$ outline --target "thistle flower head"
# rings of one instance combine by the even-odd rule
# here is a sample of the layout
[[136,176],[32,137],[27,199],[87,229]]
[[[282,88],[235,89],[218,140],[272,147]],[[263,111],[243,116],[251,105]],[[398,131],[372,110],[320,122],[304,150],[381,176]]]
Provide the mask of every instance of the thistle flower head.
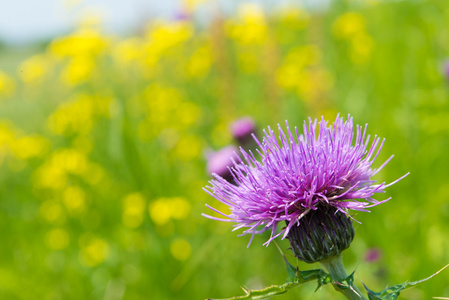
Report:
[[[309,119],[309,122],[304,122],[303,134],[299,133],[296,127],[292,133],[286,121],[286,132],[278,125],[278,135],[269,127],[265,130],[262,143],[254,137],[260,149],[257,150],[260,160],[251,152],[247,152],[241,149],[241,156],[235,160],[231,172],[235,183],[230,183],[217,175],[204,190],[230,208],[230,213],[226,214],[208,206],[209,208],[225,217],[225,219],[204,215],[215,220],[235,222],[235,229],[245,228],[243,234],[251,234],[250,245],[253,235],[270,229],[271,235],[265,246],[278,236],[287,237],[294,226],[301,226],[303,217],[323,207],[327,213],[342,213],[349,217],[349,210],[361,211],[389,200],[378,201],[371,197],[377,193],[383,193],[385,188],[400,180],[408,174],[389,184],[378,183],[370,178],[378,172],[391,160],[392,156],[376,169],[371,166],[381,150],[384,141],[375,136],[370,143],[370,136],[366,134],[366,127],[356,125],[354,133],[353,119],[349,116],[347,121],[338,116],[331,126],[322,118],[320,122]],[[277,233],[278,222],[286,223],[285,227]]]

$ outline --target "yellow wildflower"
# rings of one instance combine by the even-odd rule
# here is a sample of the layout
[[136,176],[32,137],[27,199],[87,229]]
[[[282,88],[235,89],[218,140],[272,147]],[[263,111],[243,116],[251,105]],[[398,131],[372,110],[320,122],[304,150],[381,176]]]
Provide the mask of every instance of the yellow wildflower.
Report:
[[289,7],[284,9],[280,12],[280,19],[282,26],[288,27],[289,29],[298,30],[304,29],[307,26],[308,22],[308,17],[307,12],[296,7]]
[[0,72],[0,96],[8,96],[12,94],[14,92],[15,88],[15,83],[13,79],[5,73],[1,71]]
[[133,37],[119,42],[112,50],[112,56],[115,61],[119,64],[126,66],[135,61],[141,58],[143,54],[142,47],[142,40],[138,38]]
[[49,49],[51,54],[58,58],[70,57],[83,56],[96,56],[102,53],[105,49],[109,43],[109,39],[102,36],[99,31],[92,29],[88,28],[84,28],[78,30],[71,34],[67,36],[56,39],[52,42]]
[[[91,179],[89,176],[91,176],[92,165],[88,160],[85,153],[74,149],[58,149],[52,153],[52,154],[44,164],[34,172],[33,179],[35,185],[40,188],[48,188],[58,190],[66,188],[68,184],[68,175],[76,175],[85,178],[88,183]],[[95,173],[92,173],[95,178]]]
[[276,75],[277,81],[280,86],[287,89],[293,89],[298,87],[298,85],[307,84],[307,78],[304,77],[307,69],[313,66],[317,66],[321,61],[322,52],[320,48],[314,45],[307,45],[305,46],[297,47],[290,50],[287,54],[282,65],[279,68]]
[[96,266],[100,264],[105,261],[109,254],[109,246],[106,241],[100,238],[94,236],[90,234],[84,234],[80,239],[81,250],[80,253],[80,261],[87,266],[92,267]]
[[194,135],[182,135],[178,143],[175,147],[174,149],[176,158],[177,158],[184,161],[188,161],[200,155],[202,148],[202,144],[201,140],[198,136]]
[[209,0],[184,0],[182,1],[187,11],[191,12],[192,11],[197,7],[202,4],[208,1]]
[[41,82],[49,68],[50,64],[48,60],[41,54],[39,55],[35,55],[21,63],[18,68],[18,74],[21,79],[26,83],[30,83],[32,84]]
[[351,40],[351,58],[354,63],[356,63],[360,64],[366,62],[370,57],[374,47],[374,40],[367,34],[363,33],[359,33],[354,36]]
[[365,31],[365,20],[363,16],[355,12],[349,12],[340,16],[334,23],[332,28],[333,32],[336,37],[345,39],[349,39],[358,33]]
[[145,205],[145,200],[142,194],[138,193],[133,193],[126,196],[123,200],[123,208],[122,221],[125,227],[132,228],[137,228],[142,224],[143,220],[143,214],[145,209],[146,203]]
[[200,78],[206,76],[211,66],[212,62],[212,58],[211,51],[210,47],[206,46],[202,46],[197,48],[193,54],[187,62],[186,71],[188,77],[196,78]]
[[143,50],[144,55],[143,60],[144,64],[148,67],[155,67],[159,62],[161,57],[169,51],[174,49],[188,40],[192,37],[194,32],[192,24],[181,21],[168,23],[159,21],[155,23],[147,30]]
[[93,126],[96,100],[94,96],[83,94],[77,94],[69,101],[60,105],[54,113],[49,116],[47,123],[51,131],[56,134],[67,135],[75,133],[81,134],[85,134],[89,133]]
[[261,7],[257,5],[253,4],[244,4],[239,7],[238,13],[239,17],[238,22],[232,21],[228,21],[225,25],[226,30],[229,36],[234,39],[239,43],[243,45],[260,45],[264,43],[267,39],[268,29],[264,13]]
[[23,160],[35,157],[39,157],[45,154],[50,149],[50,144],[48,140],[41,136],[36,135],[32,136],[27,136],[19,138],[13,141],[10,145],[11,153],[18,158]]
[[167,224],[170,219],[185,219],[190,213],[191,207],[189,203],[185,198],[179,197],[172,198],[160,198],[153,202],[149,206],[149,212],[150,216],[154,223],[161,226]]
[[85,56],[80,55],[72,58],[65,67],[62,71],[61,76],[62,81],[69,86],[72,86],[80,84],[90,79],[96,66],[94,59],[90,56],[85,55]]
[[66,208],[70,213],[74,215],[78,215],[85,212],[86,207],[85,206],[85,193],[81,187],[77,186],[69,186],[64,190],[62,199],[64,204]]
[[178,260],[183,261],[189,258],[191,254],[191,247],[190,243],[186,240],[182,238],[178,238],[173,241],[170,245],[170,251],[174,258]]

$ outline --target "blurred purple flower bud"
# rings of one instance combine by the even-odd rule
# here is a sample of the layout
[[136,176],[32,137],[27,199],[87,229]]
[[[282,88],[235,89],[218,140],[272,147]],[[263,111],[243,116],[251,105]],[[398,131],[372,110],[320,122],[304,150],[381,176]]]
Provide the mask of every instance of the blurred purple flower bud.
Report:
[[365,256],[365,261],[371,263],[375,262],[381,259],[382,255],[382,251],[378,248],[370,248],[370,249],[366,251]]
[[221,177],[230,182],[233,182],[233,178],[229,169],[229,167],[233,166],[232,158],[236,159],[237,155],[236,154],[238,150],[236,146],[229,146],[224,148],[223,148],[216,152],[213,152],[207,155],[207,170],[209,174],[215,174]]
[[255,123],[253,119],[249,117],[245,117],[234,121],[231,125],[231,129],[232,135],[237,142],[244,148],[253,144],[254,140],[252,137],[252,134],[255,133],[256,129]]
[[190,15],[190,14],[184,11],[177,11],[174,15],[173,17],[175,21],[184,21],[189,20],[191,16]]
[[443,74],[448,82],[449,82],[449,60],[446,60],[443,65],[443,71],[442,69]]

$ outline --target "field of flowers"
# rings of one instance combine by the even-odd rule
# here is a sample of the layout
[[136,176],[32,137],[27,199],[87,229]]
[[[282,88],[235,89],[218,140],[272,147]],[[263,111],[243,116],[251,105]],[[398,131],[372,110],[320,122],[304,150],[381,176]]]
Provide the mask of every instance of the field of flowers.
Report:
[[[47,44],[26,49],[0,48],[0,299],[191,299],[224,298],[243,294],[239,286],[257,288],[286,282],[285,264],[275,245],[262,246],[268,235],[256,236],[248,249],[248,236],[238,237],[229,223],[218,222],[202,217],[201,213],[209,213],[206,203],[223,210],[227,209],[201,190],[209,181],[206,157],[211,153],[234,143],[230,128],[232,122],[247,115],[254,119],[260,132],[264,128],[289,121],[290,126],[302,127],[304,119],[322,117],[333,121],[339,112],[343,117],[350,113],[357,124],[369,124],[368,133],[387,138],[375,168],[394,152],[395,158],[374,179],[390,182],[410,171],[409,177],[389,188],[383,199],[393,197],[388,203],[373,208],[371,213],[356,213],[355,240],[343,254],[348,270],[356,269],[355,280],[379,291],[386,286],[427,277],[449,262],[449,84],[444,62],[449,55],[449,2],[445,0],[413,1],[335,1],[325,10],[309,10],[299,7],[269,10],[244,2],[229,16],[212,9],[207,22],[201,22],[193,15],[166,21],[152,20],[138,33],[121,38],[105,32],[98,23],[86,19],[70,34],[56,38]],[[449,297],[449,269],[434,278],[401,294],[402,299],[429,299],[433,297]],[[275,299],[344,299],[328,285],[315,292],[315,284],[306,284]],[[278,244],[294,264],[287,240]],[[299,269],[311,269],[319,266],[299,263]]]

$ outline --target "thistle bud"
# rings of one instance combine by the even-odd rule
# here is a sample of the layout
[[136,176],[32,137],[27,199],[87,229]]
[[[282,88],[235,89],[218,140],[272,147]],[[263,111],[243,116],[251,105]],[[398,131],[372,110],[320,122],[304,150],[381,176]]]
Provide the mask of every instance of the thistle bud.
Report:
[[233,182],[233,178],[229,169],[229,167],[233,166],[232,158],[236,158],[236,153],[238,149],[233,146],[229,146],[216,151],[218,152],[209,153],[207,156],[207,171],[211,174],[215,174],[221,177],[230,182]]
[[335,212],[331,208],[319,207],[319,208],[306,214],[300,221],[300,225],[295,225],[289,230],[288,237],[293,253],[299,259],[307,263],[313,263],[325,260],[333,256],[337,256],[344,250],[348,248],[354,237],[354,230],[350,218],[345,214],[339,211]]
[[238,144],[245,149],[250,149],[257,145],[256,144],[251,134],[256,133],[256,127],[255,123],[253,119],[249,117],[245,117],[234,121],[231,125],[231,129],[232,135]]

